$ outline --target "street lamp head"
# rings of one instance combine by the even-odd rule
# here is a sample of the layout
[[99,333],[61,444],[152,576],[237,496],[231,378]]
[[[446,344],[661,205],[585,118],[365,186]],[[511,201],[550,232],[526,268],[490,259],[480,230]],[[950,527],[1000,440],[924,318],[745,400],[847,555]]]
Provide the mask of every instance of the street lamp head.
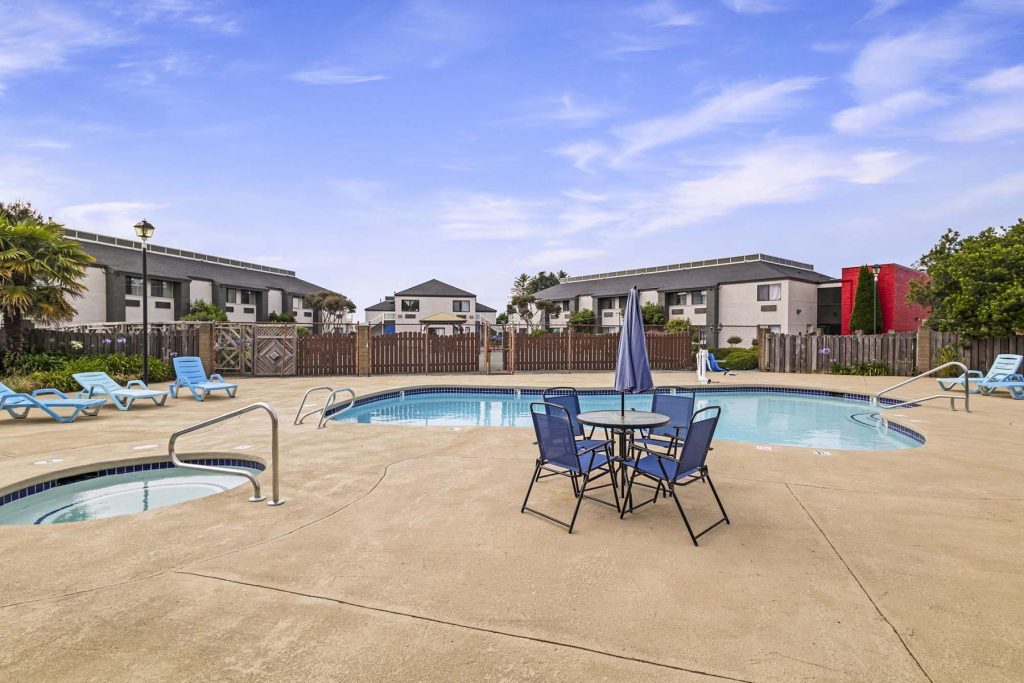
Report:
[[880,273],[881,269],[881,265],[876,264],[871,267],[872,274],[877,278]]
[[143,220],[134,225],[135,232],[138,237],[145,242],[151,238],[155,231],[154,226],[144,219]]

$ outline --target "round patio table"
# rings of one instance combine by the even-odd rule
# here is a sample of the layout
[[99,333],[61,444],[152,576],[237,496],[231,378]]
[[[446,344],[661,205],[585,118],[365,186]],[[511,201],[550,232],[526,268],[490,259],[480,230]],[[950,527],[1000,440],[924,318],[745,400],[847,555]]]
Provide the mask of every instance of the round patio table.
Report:
[[[672,420],[669,416],[653,412],[629,410],[622,412],[618,410],[602,410],[582,413],[577,416],[577,420],[582,424],[595,427],[610,429],[618,435],[618,452],[617,459],[621,462],[628,458],[626,443],[627,432],[631,432],[637,429],[646,429],[665,425]],[[621,485],[624,491],[626,483],[624,467],[621,474]]]

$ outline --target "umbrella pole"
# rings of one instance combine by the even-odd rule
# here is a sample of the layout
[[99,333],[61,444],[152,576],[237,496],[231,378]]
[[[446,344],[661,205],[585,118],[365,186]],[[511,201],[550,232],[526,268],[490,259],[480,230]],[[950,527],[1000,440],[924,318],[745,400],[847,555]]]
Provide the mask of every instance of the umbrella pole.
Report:
[[620,392],[620,416],[624,416],[624,400],[625,392]]

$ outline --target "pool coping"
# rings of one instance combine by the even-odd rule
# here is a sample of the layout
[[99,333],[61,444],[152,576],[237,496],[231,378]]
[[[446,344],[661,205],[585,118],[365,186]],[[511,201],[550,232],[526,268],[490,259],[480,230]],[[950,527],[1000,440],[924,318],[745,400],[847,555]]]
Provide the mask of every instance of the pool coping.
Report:
[[[545,391],[570,387],[541,387],[513,386],[509,387],[449,385],[433,385],[419,385],[383,390],[366,394],[345,405],[340,406],[328,413],[328,417],[332,418],[349,409],[380,401],[432,393],[449,393],[453,394],[480,393],[503,395],[519,395],[542,396]],[[797,387],[783,387],[760,385],[733,385],[716,387],[704,385],[665,385],[639,394],[653,394],[656,389],[674,388],[692,390],[698,394],[705,393],[772,393],[805,396],[813,396],[861,402],[871,404],[873,396],[860,393]],[[920,446],[928,442],[922,433],[879,414],[884,428],[916,441]],[[578,395],[590,396],[619,395],[614,389],[576,388]],[[906,408],[917,408],[920,404],[897,398],[882,398],[879,402],[883,405],[899,405]]]
[[[6,487],[0,487],[0,507],[17,501],[37,493],[88,479],[93,479],[120,474],[178,468],[172,461],[161,458],[141,458],[126,462],[122,461],[94,463],[46,473],[14,483]],[[190,457],[182,461],[202,465],[237,467],[249,467],[263,472],[267,465],[261,458],[253,457],[240,458],[236,457]]]

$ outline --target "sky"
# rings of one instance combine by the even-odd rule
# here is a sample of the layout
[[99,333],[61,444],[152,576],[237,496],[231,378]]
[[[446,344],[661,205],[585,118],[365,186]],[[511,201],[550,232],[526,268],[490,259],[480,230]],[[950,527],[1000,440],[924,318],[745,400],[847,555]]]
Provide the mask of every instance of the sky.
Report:
[[0,1],[0,201],[27,200],[69,227],[131,238],[133,224],[144,217],[157,227],[155,243],[297,270],[298,276],[352,297],[360,308],[432,277],[474,292],[482,302],[502,310],[517,273],[564,269],[573,275],[761,252],[815,264],[818,271],[838,276],[841,266],[877,262],[913,263],[950,226],[964,233],[1016,222],[1024,209],[1024,0],[658,0],[647,2],[465,0],[250,2],[238,0]]

